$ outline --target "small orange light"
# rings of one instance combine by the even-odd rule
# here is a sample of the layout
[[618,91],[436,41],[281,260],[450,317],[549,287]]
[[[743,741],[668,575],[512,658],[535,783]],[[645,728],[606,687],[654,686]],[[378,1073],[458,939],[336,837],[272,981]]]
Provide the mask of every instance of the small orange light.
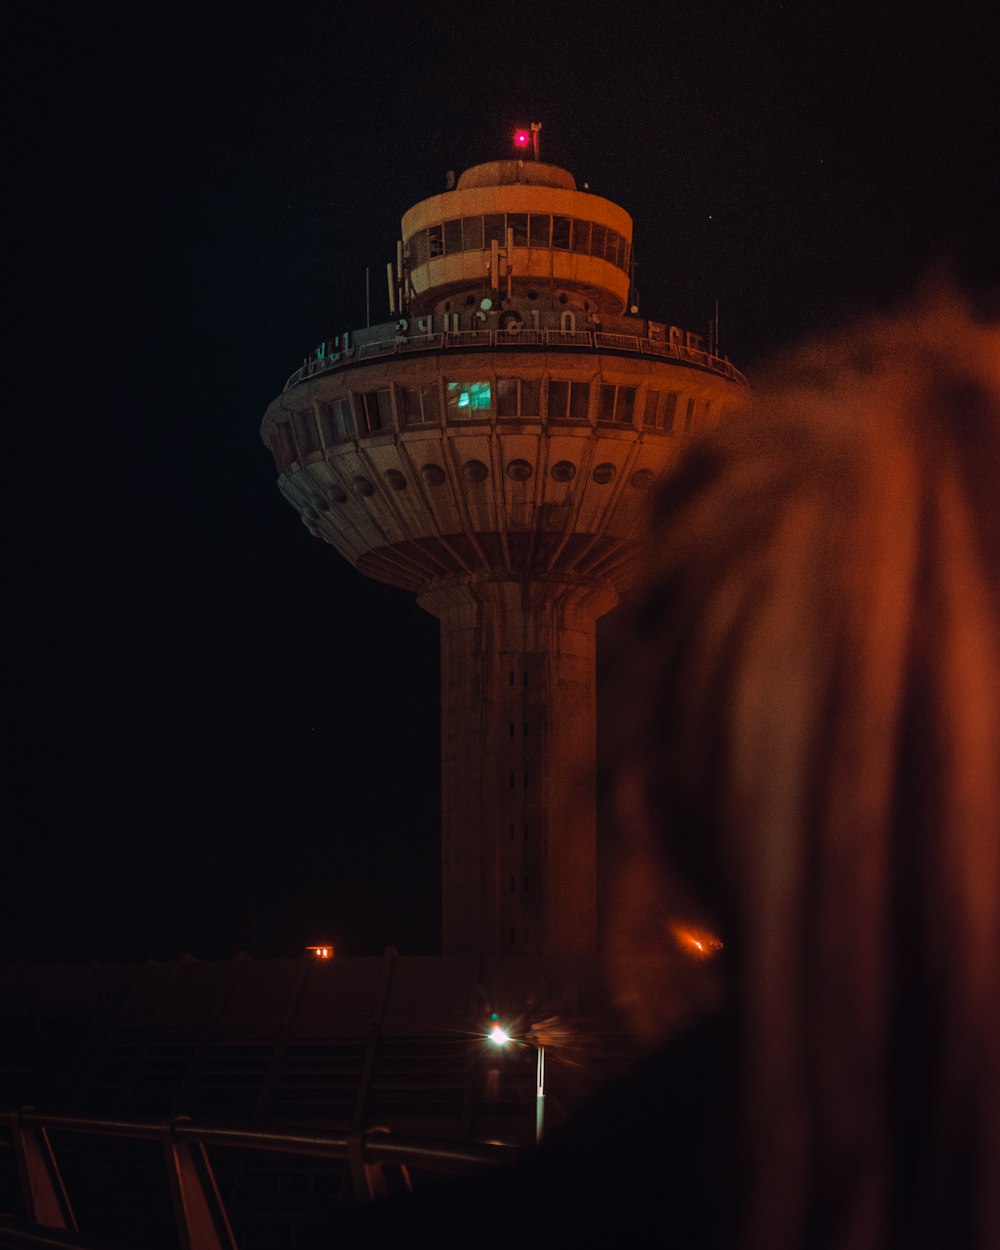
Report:
[[316,946],[307,946],[307,951],[311,952],[315,958],[322,959],[329,959],[333,957],[333,948],[325,945],[320,945]]
[[723,946],[722,941],[706,930],[671,921],[668,925],[669,931],[680,949],[691,958],[705,960],[712,958]]

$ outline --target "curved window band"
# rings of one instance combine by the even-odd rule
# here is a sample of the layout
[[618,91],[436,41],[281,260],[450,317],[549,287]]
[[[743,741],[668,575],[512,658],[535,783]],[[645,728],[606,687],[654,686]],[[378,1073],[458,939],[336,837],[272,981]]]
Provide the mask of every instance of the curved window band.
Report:
[[506,243],[506,229],[512,229],[514,246],[544,247],[554,251],[564,251],[601,258],[627,272],[629,260],[629,245],[621,235],[605,225],[559,215],[519,213],[514,214],[492,214],[450,219],[417,232],[405,242],[411,265],[415,268],[442,256],[488,249],[494,238],[502,248]]

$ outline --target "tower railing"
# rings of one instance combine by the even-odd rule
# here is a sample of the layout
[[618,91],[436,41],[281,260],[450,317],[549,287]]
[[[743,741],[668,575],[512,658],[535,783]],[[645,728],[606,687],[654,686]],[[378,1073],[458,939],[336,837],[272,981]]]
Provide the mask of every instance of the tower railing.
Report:
[[206,1148],[254,1151],[346,1161],[355,1202],[363,1204],[385,1196],[394,1180],[410,1189],[409,1169],[461,1175],[485,1169],[516,1165],[525,1153],[521,1148],[496,1142],[471,1142],[394,1135],[379,1127],[357,1132],[324,1133],[303,1129],[252,1129],[241,1126],[197,1124],[183,1116],[164,1121],[124,1118],[113,1119],[43,1113],[29,1107],[14,1111],[0,1111],[0,1124],[9,1128],[27,1219],[23,1221],[0,1217],[0,1246],[43,1246],[58,1250],[88,1250],[106,1244],[81,1234],[52,1146],[50,1133],[72,1133],[161,1144],[179,1242],[187,1250],[239,1250]]
[[617,354],[652,356],[692,365],[726,377],[743,386],[748,385],[744,376],[728,359],[678,343],[610,332],[547,329],[489,330],[484,329],[433,333],[421,336],[402,336],[350,347],[309,358],[285,381],[285,391],[310,378],[374,359],[424,352],[512,347],[529,350],[611,351]]

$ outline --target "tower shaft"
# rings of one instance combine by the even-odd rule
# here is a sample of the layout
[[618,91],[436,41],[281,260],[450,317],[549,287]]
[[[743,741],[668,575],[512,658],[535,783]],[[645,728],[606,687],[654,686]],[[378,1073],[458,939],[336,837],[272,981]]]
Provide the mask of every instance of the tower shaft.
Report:
[[442,832],[443,942],[445,954],[465,951],[578,954],[593,953],[596,941],[596,831],[593,798],[595,761],[595,651],[597,618],[615,605],[617,595],[593,581],[547,577],[517,578],[491,576],[447,580],[422,593],[417,601],[441,621],[442,691]]

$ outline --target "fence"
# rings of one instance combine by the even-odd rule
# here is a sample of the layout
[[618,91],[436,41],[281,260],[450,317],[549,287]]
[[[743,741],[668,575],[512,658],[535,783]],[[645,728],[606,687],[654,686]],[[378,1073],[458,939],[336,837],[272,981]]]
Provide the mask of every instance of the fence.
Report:
[[51,1144],[51,1132],[74,1133],[158,1143],[162,1150],[180,1250],[239,1250],[207,1151],[211,1147],[335,1159],[347,1162],[354,1202],[366,1203],[385,1195],[394,1180],[410,1188],[410,1168],[439,1173],[462,1174],[486,1168],[517,1165],[524,1151],[498,1143],[480,1143],[396,1136],[383,1129],[325,1134],[316,1132],[196,1124],[184,1116],[165,1121],[96,1118],[43,1113],[27,1108],[0,1113],[0,1124],[8,1127],[28,1220],[0,1219],[0,1247],[49,1247],[53,1250],[104,1250],[108,1243],[82,1236]]

